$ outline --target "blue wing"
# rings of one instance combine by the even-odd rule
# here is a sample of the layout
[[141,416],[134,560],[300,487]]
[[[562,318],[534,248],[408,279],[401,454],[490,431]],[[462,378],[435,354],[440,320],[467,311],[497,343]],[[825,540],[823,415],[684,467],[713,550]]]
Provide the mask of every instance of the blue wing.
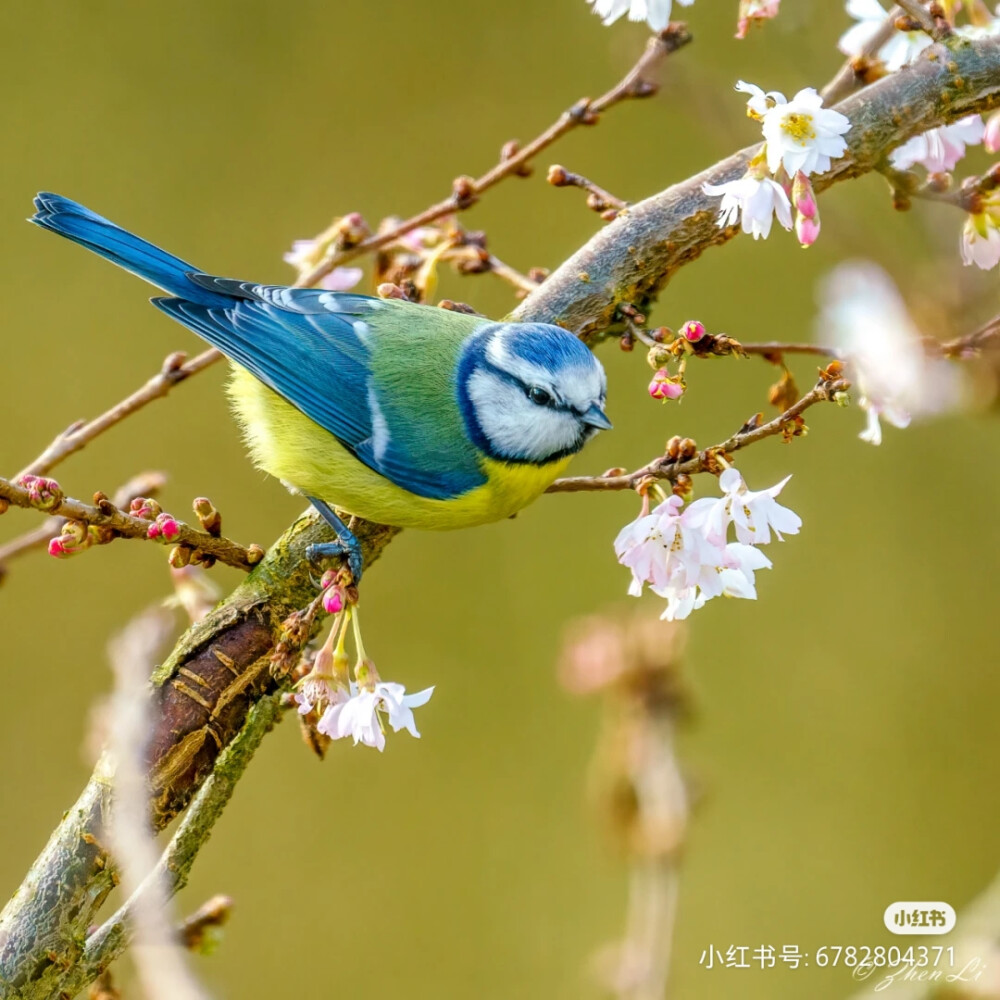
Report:
[[460,441],[420,440],[420,420],[400,421],[388,401],[380,402],[371,362],[382,316],[407,307],[364,296],[263,285],[190,273],[189,278],[204,289],[234,297],[227,308],[218,308],[179,298],[154,298],[156,307],[189,327],[332,434],[363,463],[408,491],[427,498],[451,499],[486,482],[475,450],[463,435]]
[[[424,497],[449,499],[485,483],[476,452],[464,433],[459,416],[451,424],[440,416],[456,403],[450,372],[442,372],[440,361],[450,359],[446,349],[423,359],[421,388],[429,403],[438,403],[417,414],[402,410],[389,387],[388,398],[380,400],[372,360],[381,339],[381,363],[401,363],[403,344],[413,347],[411,311],[422,307],[333,292],[257,284],[200,273],[188,263],[71,200],[51,193],[40,193],[35,200],[34,223],[82,245],[175,296],[152,300],[160,309],[192,329],[328,431],[364,463],[404,489]],[[459,314],[437,316],[434,327],[456,333]],[[472,329],[461,328],[460,337]]]

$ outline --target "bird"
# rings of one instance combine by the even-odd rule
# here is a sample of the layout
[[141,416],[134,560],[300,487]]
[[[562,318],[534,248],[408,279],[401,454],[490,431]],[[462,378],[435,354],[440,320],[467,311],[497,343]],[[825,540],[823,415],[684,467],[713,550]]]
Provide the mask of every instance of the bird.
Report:
[[306,556],[314,562],[345,555],[355,583],[360,581],[364,564],[359,544],[342,514],[402,528],[455,529],[509,518],[537,498],[597,432],[612,428],[605,410],[607,382],[602,364],[577,336],[558,326],[536,322],[505,322],[400,300],[239,280],[207,274],[72,200],[56,194],[39,193],[30,222],[84,246],[167,293],[151,303],[218,349],[233,365],[227,391],[252,462],[311,503],[334,530],[338,541],[311,546]]

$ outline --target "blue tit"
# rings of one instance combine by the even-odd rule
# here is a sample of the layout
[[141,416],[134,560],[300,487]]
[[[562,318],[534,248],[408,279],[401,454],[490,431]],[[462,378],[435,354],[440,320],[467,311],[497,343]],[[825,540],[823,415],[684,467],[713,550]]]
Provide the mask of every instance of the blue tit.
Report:
[[537,498],[597,431],[612,426],[605,414],[606,376],[600,363],[576,336],[556,326],[539,323],[506,323],[396,300],[248,282],[208,275],[74,202],[52,193],[37,196],[32,222],[80,244],[169,293],[151,300],[155,306],[215,346],[233,363],[228,393],[254,463],[312,502],[334,528],[357,580],[362,569],[357,544],[334,509],[387,525],[450,530],[507,518]]

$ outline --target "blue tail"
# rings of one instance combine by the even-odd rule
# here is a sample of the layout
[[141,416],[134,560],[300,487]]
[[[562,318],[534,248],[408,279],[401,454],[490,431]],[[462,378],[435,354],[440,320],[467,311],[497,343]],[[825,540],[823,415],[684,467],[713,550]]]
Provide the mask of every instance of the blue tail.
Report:
[[34,200],[36,213],[29,221],[79,244],[173,295],[202,305],[215,307],[232,305],[232,297],[212,292],[193,282],[188,276],[198,269],[67,198],[55,194],[42,192]]

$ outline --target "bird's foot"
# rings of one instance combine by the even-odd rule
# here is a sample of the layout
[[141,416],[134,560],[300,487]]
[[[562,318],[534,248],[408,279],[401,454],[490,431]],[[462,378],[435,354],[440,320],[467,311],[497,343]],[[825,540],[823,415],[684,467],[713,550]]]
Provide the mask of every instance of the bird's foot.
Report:
[[353,586],[357,586],[361,580],[363,569],[363,556],[360,543],[344,522],[326,502],[310,496],[310,501],[323,518],[333,529],[337,536],[337,540],[333,542],[312,544],[306,548],[306,558],[320,569],[326,561],[335,558],[345,558],[351,573]]

